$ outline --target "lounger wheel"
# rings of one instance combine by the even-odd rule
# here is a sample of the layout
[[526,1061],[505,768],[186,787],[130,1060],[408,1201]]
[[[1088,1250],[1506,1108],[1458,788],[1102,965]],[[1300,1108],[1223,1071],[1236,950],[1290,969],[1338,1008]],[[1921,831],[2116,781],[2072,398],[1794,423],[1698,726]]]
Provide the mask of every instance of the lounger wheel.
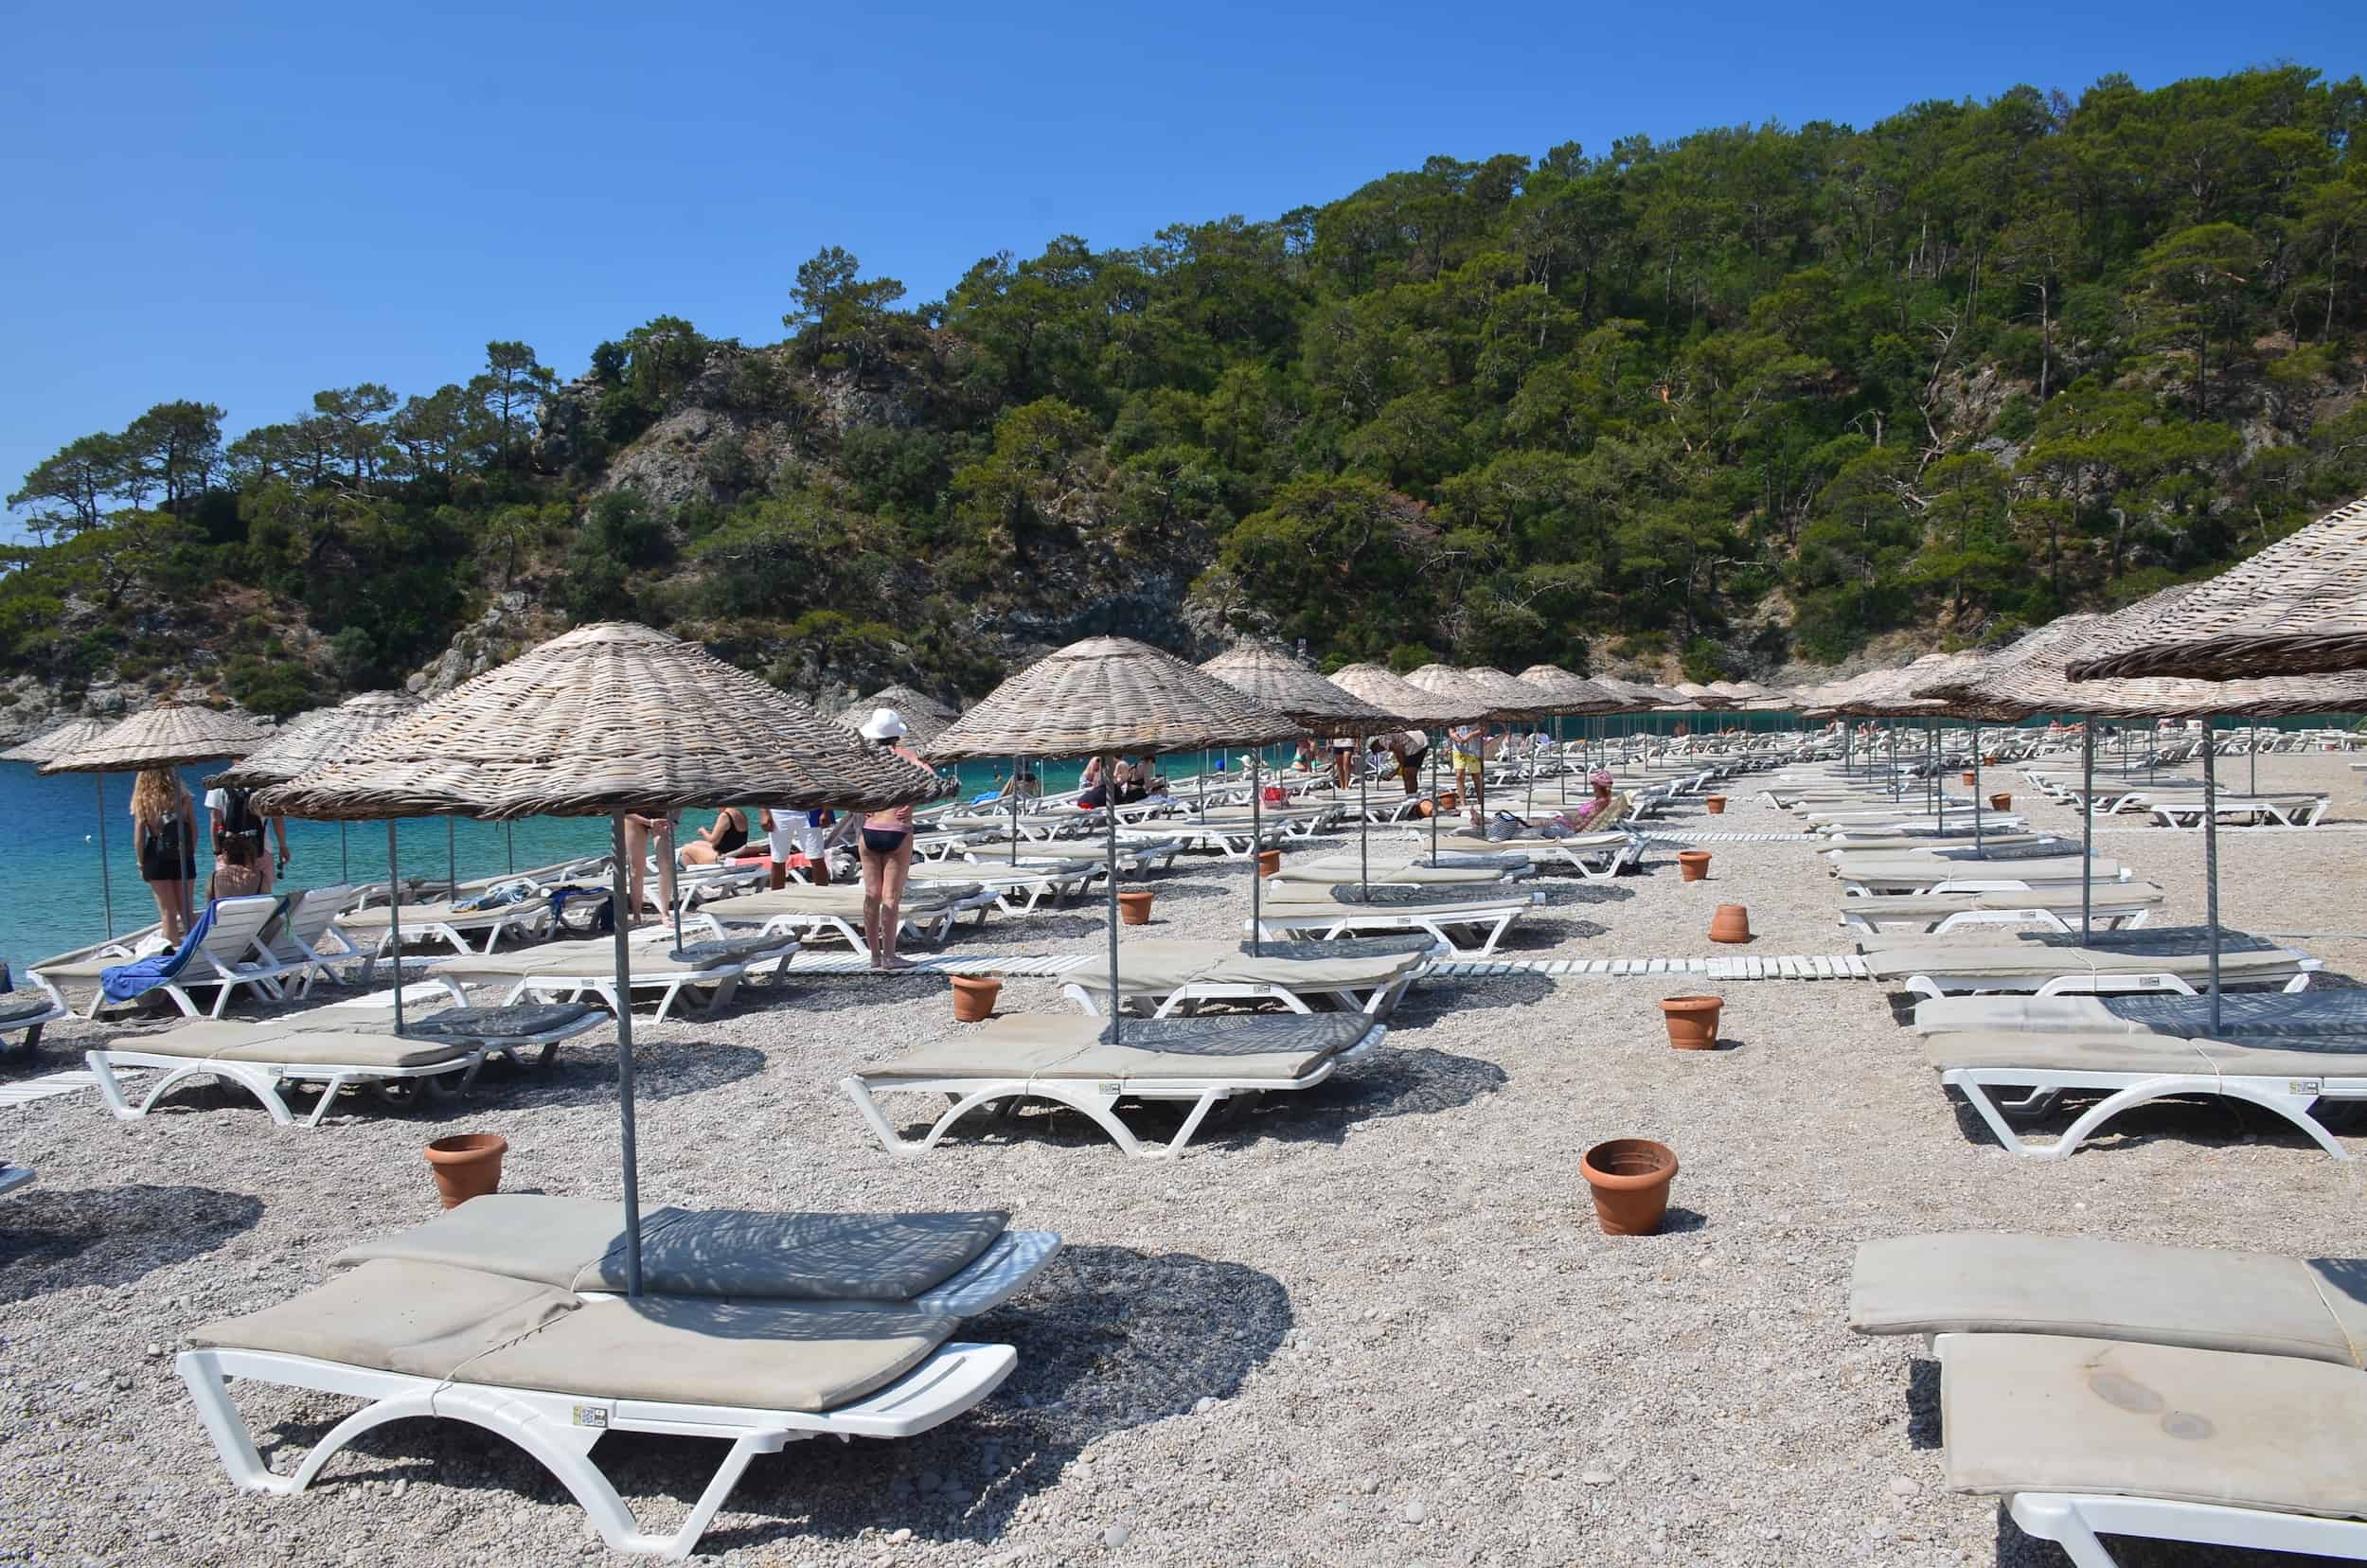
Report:
[[2032,1089],[2020,1098],[2013,1099],[1992,1096],[1997,1109],[2008,1121],[2020,1124],[2039,1122],[2054,1114],[2061,1103],[2061,1091]]
[[421,1079],[405,1078],[373,1079],[366,1086],[371,1096],[389,1108],[407,1111],[416,1108],[422,1098]]

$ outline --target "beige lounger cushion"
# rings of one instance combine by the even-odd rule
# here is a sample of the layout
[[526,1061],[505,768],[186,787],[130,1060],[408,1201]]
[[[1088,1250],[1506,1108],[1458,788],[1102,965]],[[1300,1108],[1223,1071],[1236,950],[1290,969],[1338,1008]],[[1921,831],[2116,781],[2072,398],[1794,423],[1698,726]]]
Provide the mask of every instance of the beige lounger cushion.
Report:
[[1934,1069],[2039,1070],[2136,1074],[2223,1074],[2232,1076],[2314,1078],[2332,1077],[2367,1077],[2367,1051],[2326,1051],[2187,1039],[2158,1035],[1983,1032],[1933,1035],[1925,1041],[1925,1059]]
[[[480,910],[464,911],[456,909],[450,900],[404,906],[400,911],[400,924],[406,928],[441,924],[460,929],[493,923],[524,915],[547,914],[547,904],[533,899]],[[349,930],[377,932],[386,930],[394,923],[387,905],[379,904],[339,915],[336,924]]]
[[[702,906],[700,913],[734,922],[759,922],[785,916],[837,917],[859,921],[863,916],[864,894],[861,886],[835,884],[818,886],[797,884],[724,899]],[[906,916],[929,913],[984,893],[985,889],[973,880],[929,883],[910,888],[901,907]]]
[[886,1308],[648,1295],[591,1303],[514,1344],[493,1349],[452,1369],[456,1381],[591,1397],[802,1412],[827,1410],[861,1399],[916,1368],[951,1337],[958,1320],[942,1315]]
[[[1871,919],[1941,919],[1951,914],[1968,911],[2047,910],[2073,916],[2082,908],[2082,889],[2074,883],[2009,891],[1869,896],[1843,900],[1838,907],[1845,914],[1857,914]],[[2092,902],[2099,907],[2124,907],[2136,904],[2160,905],[2165,895],[2159,885],[2147,882],[2105,882],[2093,888]]]
[[[1936,882],[1973,880],[2077,882],[2082,876],[2081,862],[2077,856],[1987,860],[1920,853],[1901,853],[1884,847],[1859,853],[1843,851],[1831,858],[1838,878]],[[2092,878],[2098,882],[2118,881],[2124,868],[2117,861],[2099,859],[2092,862]]]
[[[498,978],[606,979],[614,977],[616,967],[613,943],[603,940],[547,944],[509,953],[454,955],[436,959],[434,972],[457,978]],[[631,953],[631,977],[634,984],[661,983],[674,977],[728,966],[736,960],[721,951],[685,961],[675,961],[663,946],[640,946]]]
[[188,1335],[195,1345],[273,1351],[425,1377],[441,1377],[468,1359],[511,1338],[536,1330],[578,1306],[572,1293],[530,1281],[426,1263],[379,1259],[333,1278],[291,1301],[250,1314],[202,1325]]
[[[2210,974],[2209,955],[2001,942],[1985,937],[1863,935],[1859,942],[1872,977],[1881,979],[1924,974],[2020,976],[2169,974],[2199,980]],[[2223,981],[2247,981],[2293,973],[2305,955],[2287,950],[2223,952],[2217,966]]]
[[[1426,962],[1424,953],[1346,957],[1251,956],[1235,943],[1219,940],[1155,940],[1121,943],[1119,951],[1119,988],[1126,996],[1163,995],[1195,983],[1282,986],[1293,989],[1330,990],[1383,986]],[[1068,976],[1070,982],[1098,994],[1109,991],[1109,973],[1104,966],[1089,965]]]
[[2147,1034],[2234,1039],[2255,1043],[2269,1038],[2298,1038],[2314,1042],[2319,1037],[2367,1036],[2367,990],[2314,989],[2299,992],[2245,993],[2221,996],[2219,1025],[2211,1025],[2208,999],[2165,993],[2044,997],[1984,996],[1926,999],[1916,1008],[1914,1029],[1925,1034],[1984,1030]]
[[[1263,901],[1264,909],[1278,915],[1301,917],[1312,914],[1329,915],[1347,918],[1400,916],[1437,918],[1453,916],[1496,915],[1510,909],[1525,909],[1535,901],[1526,890],[1496,895],[1451,888],[1420,889],[1421,897],[1396,900],[1378,899],[1362,903],[1354,897],[1360,891],[1353,884],[1296,883],[1275,887]],[[1387,890],[1377,885],[1372,891],[1377,895]]]
[[[646,1212],[643,1217],[643,1289],[650,1293],[781,1299],[909,1301],[968,1267],[1004,1233],[1009,1218],[1004,1211],[882,1214],[832,1214],[667,1208]],[[388,1257],[490,1272],[572,1291],[607,1292],[626,1289],[622,1205],[602,1200],[497,1192],[476,1199],[420,1225],[348,1248],[334,1260],[340,1266]]]
[[1095,1079],[1098,1078],[1255,1078],[1285,1083],[1306,1077],[1333,1056],[1362,1042],[1373,1026],[1362,1015],[1306,1015],[1127,1022],[1118,1047],[1103,1043],[1110,1021],[1098,1018],[1057,1015],[1011,1015],[863,1069],[863,1078]]
[[2367,1266],[2352,1259],[2303,1260],[2276,1255],[2158,1246],[2079,1237],[1996,1233],[1952,1233],[1891,1238],[1860,1245],[1850,1290],[1850,1324],[1859,1332],[1878,1334],[1967,1331],[2078,1336],[2309,1359],[2355,1366],[2367,1347],[2367,1303],[2356,1292],[2367,1291]]
[[849,1402],[904,1375],[951,1337],[956,1319],[882,1307],[735,1301],[654,1295],[588,1304],[551,1287],[467,1269],[378,1258],[276,1308],[204,1326],[190,1336],[197,1345],[276,1351],[417,1376],[603,1399],[631,1399],[756,1409],[815,1411]]
[[1950,1341],[1944,1356],[1942,1384],[1944,1458],[1951,1487],[1974,1493],[2059,1492],[2134,1496],[2342,1518],[2367,1515],[2367,1375],[2309,1361],[2067,1337],[1982,1334]]
[[1361,866],[1353,855],[1285,862],[1275,880],[1282,882],[1353,883],[1367,878],[1375,882],[1426,884],[1483,883],[1504,881],[1501,871],[1477,867],[1431,867],[1401,856],[1393,858],[1376,857],[1366,865]]
[[342,1031],[205,1021],[184,1025],[153,1036],[120,1036],[107,1048],[129,1052],[250,1064],[334,1065],[384,1068],[408,1068],[464,1061],[473,1053],[466,1042],[418,1039],[365,1030]]

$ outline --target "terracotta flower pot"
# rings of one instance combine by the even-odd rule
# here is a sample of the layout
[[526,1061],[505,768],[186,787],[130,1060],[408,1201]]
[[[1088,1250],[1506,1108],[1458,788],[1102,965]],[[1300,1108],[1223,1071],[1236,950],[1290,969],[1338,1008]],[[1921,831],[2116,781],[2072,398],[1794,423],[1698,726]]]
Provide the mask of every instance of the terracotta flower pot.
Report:
[[1753,938],[1745,905],[1719,905],[1714,913],[1708,934],[1711,941],[1722,943],[1747,943]]
[[975,1023],[984,1021],[993,1013],[1002,985],[1000,979],[973,976],[954,976],[952,981],[954,1017],[958,1023]]
[[1709,814],[1722,814],[1726,807],[1727,797],[1714,794],[1705,797],[1705,805]]
[[2013,797],[2009,793],[2001,793],[1989,795],[1989,805],[1992,810],[2002,812],[2010,811]]
[[1679,1167],[1676,1156],[1666,1146],[1646,1139],[1624,1138],[1600,1143],[1588,1149],[1582,1158],[1581,1171],[1590,1185],[1599,1225],[1606,1235],[1647,1235],[1657,1230],[1665,1216],[1669,1186]]
[[425,1157],[435,1176],[442,1206],[449,1210],[474,1197],[491,1193],[498,1190],[507,1141],[502,1135],[487,1133],[465,1133],[439,1138],[426,1145]]
[[1977,773],[1971,770],[1966,770],[1961,775],[1962,783],[1968,788],[1977,784]]
[[1712,856],[1708,850],[1682,850],[1677,856],[1681,868],[1682,881],[1688,882],[1705,880]]
[[1278,849],[1263,849],[1258,852],[1257,858],[1258,873],[1261,877],[1272,878],[1278,875],[1282,860],[1282,851]]
[[1661,1002],[1670,1046],[1682,1050],[1706,1050],[1715,1044],[1722,1003],[1720,996],[1696,996],[1668,997]]
[[1146,890],[1121,892],[1118,896],[1121,922],[1130,925],[1145,925],[1148,923],[1154,896],[1153,892]]

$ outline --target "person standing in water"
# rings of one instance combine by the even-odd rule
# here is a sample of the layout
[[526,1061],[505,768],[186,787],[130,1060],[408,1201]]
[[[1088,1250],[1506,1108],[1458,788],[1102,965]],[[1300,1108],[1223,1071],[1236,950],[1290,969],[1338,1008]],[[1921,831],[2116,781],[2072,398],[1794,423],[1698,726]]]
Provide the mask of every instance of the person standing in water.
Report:
[[189,793],[171,770],[152,767],[140,772],[133,786],[130,806],[138,867],[157,904],[161,933],[168,944],[177,945],[187,930],[190,890],[197,874],[195,852],[195,805]]
[[[913,856],[914,807],[907,805],[863,814],[861,826],[860,856],[864,887],[864,931],[873,969],[885,971],[911,969],[912,965],[895,953],[900,927],[900,905]],[[860,734],[871,743],[925,769],[926,762],[901,742],[908,727],[897,710],[880,707],[861,728]]]

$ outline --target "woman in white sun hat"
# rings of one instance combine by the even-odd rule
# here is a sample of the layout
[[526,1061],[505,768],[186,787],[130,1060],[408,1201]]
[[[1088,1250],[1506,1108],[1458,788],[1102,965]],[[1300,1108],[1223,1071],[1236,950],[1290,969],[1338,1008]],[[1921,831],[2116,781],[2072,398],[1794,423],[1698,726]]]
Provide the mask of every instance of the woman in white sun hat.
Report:
[[[913,967],[895,953],[900,925],[900,904],[913,855],[914,807],[907,805],[863,815],[860,832],[860,855],[864,885],[864,929],[873,969],[899,970]],[[875,710],[859,731],[865,739],[924,768],[928,765],[902,741],[908,727],[899,711],[883,707]]]

